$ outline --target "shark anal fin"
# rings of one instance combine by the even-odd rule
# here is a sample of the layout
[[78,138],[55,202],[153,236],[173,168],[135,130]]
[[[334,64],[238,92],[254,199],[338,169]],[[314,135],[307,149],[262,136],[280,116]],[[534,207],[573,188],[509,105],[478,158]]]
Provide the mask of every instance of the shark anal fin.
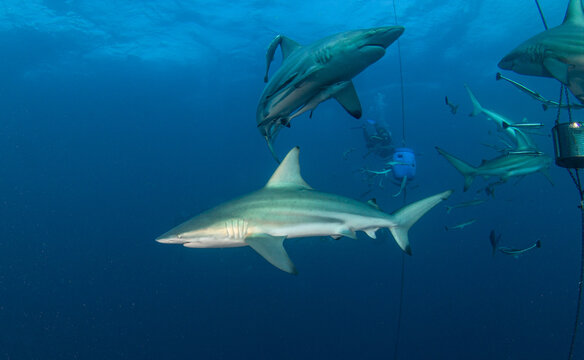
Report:
[[358,119],[362,116],[362,109],[357,93],[351,80],[349,83],[336,93],[335,92],[334,97],[347,112],[352,116]]
[[286,272],[293,274],[297,274],[296,268],[289,257],[283,246],[283,240],[287,237],[283,236],[274,236],[267,234],[255,234],[246,238],[245,242],[258,253],[274,266]]
[[370,238],[375,239],[376,239],[376,230],[378,229],[367,229],[369,230],[365,230],[365,232]]
[[568,71],[569,65],[565,63],[561,62],[561,61],[554,57],[546,57],[543,61],[544,66],[552,75],[555,78],[567,86],[569,84],[568,77]]

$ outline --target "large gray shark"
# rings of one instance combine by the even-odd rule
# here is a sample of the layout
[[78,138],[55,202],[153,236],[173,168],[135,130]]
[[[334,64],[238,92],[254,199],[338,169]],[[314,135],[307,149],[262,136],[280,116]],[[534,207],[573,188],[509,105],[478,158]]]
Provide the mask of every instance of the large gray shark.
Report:
[[[309,45],[303,46],[285,36],[279,35],[271,42],[266,55],[267,64],[264,81],[268,83],[261,94],[256,114],[256,120],[260,133],[264,136],[273,155],[278,161],[271,144],[282,126],[288,126],[293,118],[307,111],[312,111],[322,102],[334,97],[354,118],[360,118],[363,111],[351,79],[384,56],[387,47],[399,38],[405,29],[400,26],[382,27],[344,32],[324,38]],[[280,67],[268,82],[269,68],[279,44],[283,59]]]
[[499,177],[501,182],[505,182],[509,177],[516,176],[522,176],[539,171],[543,173],[546,177],[551,182],[547,171],[552,161],[550,157],[540,152],[526,152],[514,154],[506,154],[490,160],[484,160],[477,168],[461,160],[436,146],[437,151],[449,161],[464,177],[464,191],[467,191],[476,176],[490,177],[491,176]]
[[286,272],[296,273],[295,267],[289,258],[283,246],[284,239],[317,236],[329,236],[336,238],[344,236],[356,239],[356,231],[363,231],[369,236],[375,239],[375,232],[381,228],[388,228],[399,245],[406,253],[411,254],[407,231],[421,216],[450,195],[452,191],[446,191],[408,205],[391,215],[381,211],[374,201],[364,203],[342,196],[320,192],[312,189],[301,177],[298,159],[300,149],[296,147],[291,150],[263,188],[252,193],[210,209],[163,234],[155,241],[171,244],[182,244],[186,247],[195,248],[216,248],[250,246],[273,265]]
[[524,132],[513,126],[517,125],[505,117],[491,110],[484,108],[479,102],[466,83],[465,86],[473,105],[473,111],[469,116],[476,116],[483,114],[486,118],[495,122],[500,130],[504,132],[515,144],[515,150],[523,151],[528,150],[535,150],[536,146],[532,139]]
[[513,71],[520,74],[555,78],[567,86],[580,102],[584,104],[584,11],[582,5],[582,0],[570,0],[563,23],[558,26],[537,34],[520,45],[504,57],[498,64],[500,68]]

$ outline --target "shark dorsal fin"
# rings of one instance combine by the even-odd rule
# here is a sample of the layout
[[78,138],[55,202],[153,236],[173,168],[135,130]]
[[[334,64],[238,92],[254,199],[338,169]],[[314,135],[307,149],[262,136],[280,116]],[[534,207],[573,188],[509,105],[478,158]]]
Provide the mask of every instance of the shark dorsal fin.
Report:
[[312,189],[306,182],[305,182],[300,173],[299,158],[299,147],[294,147],[286,156],[271,177],[266,185],[269,188],[281,188],[286,187]]
[[582,26],[584,26],[584,12],[582,6],[582,0],[570,0],[566,13],[563,24],[570,23]]

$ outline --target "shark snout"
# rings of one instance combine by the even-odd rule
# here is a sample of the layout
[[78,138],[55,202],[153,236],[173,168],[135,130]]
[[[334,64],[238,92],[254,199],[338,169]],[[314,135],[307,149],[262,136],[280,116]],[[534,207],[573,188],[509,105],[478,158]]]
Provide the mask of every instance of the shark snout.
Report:
[[180,238],[178,234],[172,234],[166,233],[156,238],[155,241],[166,244],[172,244],[183,243],[184,241]]
[[512,57],[510,56],[506,56],[498,63],[498,67],[505,70],[513,70],[514,65],[514,61]]
[[389,46],[394,42],[402,35],[405,30],[404,26],[385,26],[387,27],[382,27],[370,29],[368,33],[368,37],[365,46],[379,46],[385,48]]

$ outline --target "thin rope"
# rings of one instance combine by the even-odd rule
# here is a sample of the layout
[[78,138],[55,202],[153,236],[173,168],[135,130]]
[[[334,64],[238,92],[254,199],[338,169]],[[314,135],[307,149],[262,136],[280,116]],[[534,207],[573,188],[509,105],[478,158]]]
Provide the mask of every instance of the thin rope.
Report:
[[[404,294],[405,276],[405,255],[402,251],[400,288],[399,306],[396,333],[394,347],[394,355],[393,359],[396,360],[398,355],[402,319]],[[399,39],[397,41],[400,78],[401,102],[402,132],[402,146],[406,146],[405,101],[405,96],[403,74],[403,67],[402,62],[401,47]],[[393,1],[394,20],[396,25],[398,24],[396,5],[394,0]],[[407,191],[404,186],[403,193],[403,202],[405,205]]]
[[568,91],[568,87],[562,84],[562,88],[563,88],[565,92],[566,102],[568,113],[569,122],[572,123],[572,115],[570,103]]
[[541,18],[545,29],[547,30],[548,28],[547,24],[542,11],[538,0],[535,0],[535,2],[536,4]]
[[577,331],[579,327],[579,322],[581,310],[583,288],[584,278],[584,192],[582,188],[582,185],[578,170],[579,169],[574,169],[575,177],[570,168],[568,171],[577,188],[579,192],[580,200],[580,205],[578,206],[581,212],[582,235],[581,244],[581,251],[580,274],[578,285],[578,293],[576,313],[574,321],[574,325],[572,335],[568,359],[571,360],[573,359],[573,352],[577,334]]
[[395,360],[398,358],[398,354],[400,335],[402,315],[404,287],[405,279],[405,255],[402,251],[401,272],[400,297],[399,300],[399,308],[397,326],[396,337],[394,347],[394,355],[393,359]]
[[561,114],[561,108],[563,95],[563,91],[564,85],[562,84],[561,83],[560,90],[558,104],[559,104],[555,121],[555,125],[559,125],[560,118]]
[[[577,304],[569,352],[568,357],[569,360],[573,360],[573,353],[578,330],[579,326],[584,282],[584,191],[578,169],[567,169],[568,172],[578,191],[580,199],[580,203],[578,207],[581,212],[581,248],[580,269],[578,287],[578,291]],[[570,124],[572,121],[572,114],[570,106],[568,90],[567,87],[562,84],[560,88],[559,105],[555,124],[558,125],[560,120],[561,107],[563,94],[565,94],[569,120]]]
[[[404,88],[403,71],[401,51],[400,41],[398,38],[397,43],[398,54],[399,66],[400,79],[401,95],[401,100],[402,134],[402,146],[406,146],[406,138],[405,115],[405,99]],[[395,22],[396,26],[398,22],[397,19],[397,14],[396,9],[395,0],[393,0],[394,17]]]

